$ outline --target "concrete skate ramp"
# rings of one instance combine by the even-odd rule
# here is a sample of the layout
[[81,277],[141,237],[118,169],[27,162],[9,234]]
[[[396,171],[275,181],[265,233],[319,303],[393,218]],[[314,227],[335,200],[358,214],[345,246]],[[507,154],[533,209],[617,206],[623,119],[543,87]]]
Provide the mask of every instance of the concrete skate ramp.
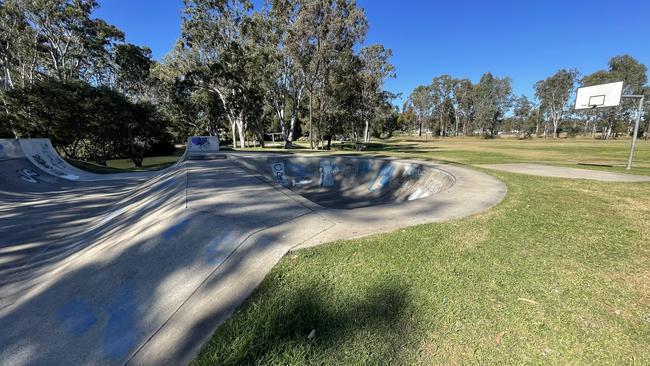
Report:
[[[109,180],[142,179],[150,178],[170,169],[168,168],[162,171],[148,171],[107,174],[99,174],[90,172],[77,168],[69,163],[59,155],[48,138],[34,138],[32,139],[0,139],[0,174],[3,179],[0,183],[0,188],[7,185],[11,185],[18,191],[22,190],[17,186],[25,183],[36,184],[52,184],[70,182],[89,182]],[[24,187],[25,190],[41,190],[36,187]],[[178,161],[184,161],[185,154]]]
[[[183,160],[162,172],[146,172],[144,177],[116,174],[126,179],[102,179],[101,175],[68,169],[68,165],[59,165],[60,173],[27,156],[17,140],[0,140],[0,293],[0,365],[183,365],[192,359],[217,326],[230,316],[289,250],[384,232],[422,223],[440,222],[480,213],[499,203],[507,192],[504,184],[490,175],[459,166],[429,162],[332,156],[308,157],[276,154],[228,152],[219,160]],[[38,153],[50,167],[58,168],[40,154],[51,150],[51,144],[37,145],[31,153]],[[37,175],[18,177],[27,168]]]
[[184,156],[189,160],[209,160],[223,157],[223,155],[218,153],[220,149],[219,146],[219,138],[216,136],[190,136],[187,141],[186,155]]
[[351,157],[273,157],[261,159],[257,158],[238,160],[241,164],[262,174],[269,180],[286,187],[321,206],[336,209],[353,209],[414,200],[430,196],[449,189],[455,182],[454,176],[449,172],[426,165],[415,163],[378,159]]

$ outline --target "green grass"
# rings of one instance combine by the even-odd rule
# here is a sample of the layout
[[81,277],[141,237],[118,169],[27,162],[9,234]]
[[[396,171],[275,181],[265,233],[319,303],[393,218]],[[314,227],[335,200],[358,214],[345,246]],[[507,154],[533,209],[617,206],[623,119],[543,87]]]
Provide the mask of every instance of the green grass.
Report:
[[159,170],[166,168],[177,162],[184,151],[184,147],[176,149],[172,155],[151,157],[145,157],[141,167],[136,167],[130,159],[120,159],[108,160],[106,166],[99,165],[94,162],[69,159],[67,159],[68,162],[77,167],[88,171],[101,174],[114,173],[120,173],[136,171]]
[[[249,299],[219,328],[193,364],[198,365],[291,365],[536,364],[650,364],[650,183],[611,183],[538,177],[490,171],[508,185],[509,193],[503,202],[484,214],[440,224],[422,225],[360,239],[338,242],[291,253],[276,266]],[[369,147],[369,154],[440,159],[466,164],[526,161],[571,165],[583,160],[625,162],[626,142],[574,141],[458,141],[412,142],[404,139]],[[637,174],[649,172],[650,150],[645,142],[639,148]],[[307,337],[315,329],[315,338]]]

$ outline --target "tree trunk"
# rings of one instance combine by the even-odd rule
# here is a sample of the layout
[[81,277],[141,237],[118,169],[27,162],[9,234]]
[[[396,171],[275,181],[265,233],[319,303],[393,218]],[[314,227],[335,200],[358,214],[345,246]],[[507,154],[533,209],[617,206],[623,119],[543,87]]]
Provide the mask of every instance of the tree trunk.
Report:
[[264,134],[262,132],[258,132],[256,133],[259,143],[260,143],[260,147],[263,148],[265,147],[264,138]]
[[592,132],[591,137],[594,138],[595,138],[597,126],[595,120],[592,126]]
[[232,136],[233,146],[234,149],[237,149],[236,129],[236,125],[234,121],[231,121]]
[[331,146],[332,136],[331,134],[327,136],[327,145],[326,150],[331,150]]
[[285,144],[284,148],[287,149],[291,149],[294,138],[295,122],[296,124],[297,113],[292,113],[291,119],[290,122],[289,132],[286,141],[285,139]]
[[244,147],[245,145],[245,137],[244,124],[242,120],[240,118],[237,124],[240,143],[240,147]]
[[313,137],[312,118],[312,92],[310,88],[309,103],[309,133],[310,149],[314,150]]
[[369,122],[366,118],[365,124],[364,135],[364,142],[367,143],[370,141],[369,130]]

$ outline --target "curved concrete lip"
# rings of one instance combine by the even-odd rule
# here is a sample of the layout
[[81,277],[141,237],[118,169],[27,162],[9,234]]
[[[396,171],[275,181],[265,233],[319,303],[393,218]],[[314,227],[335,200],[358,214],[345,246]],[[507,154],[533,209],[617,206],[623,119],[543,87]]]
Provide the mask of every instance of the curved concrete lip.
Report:
[[440,191],[418,199],[350,209],[340,209],[321,206],[299,193],[284,186],[271,181],[267,175],[254,170],[253,166],[246,164],[246,159],[275,158],[288,160],[298,158],[320,160],[333,158],[333,156],[314,156],[298,154],[287,155],[283,154],[254,154],[232,153],[230,157],[234,162],[259,178],[271,184],[281,192],[334,224],[330,228],[294,247],[294,249],[313,246],[336,240],[355,238],[394,230],[414,225],[452,220],[484,212],[502,201],[507,193],[507,186],[498,179],[485,173],[459,166],[427,161],[407,159],[349,156],[343,155],[337,157],[359,160],[365,160],[404,164],[416,164],[448,174],[453,178],[453,183]]
[[566,167],[531,163],[512,163],[508,164],[486,164],[476,165],[479,167],[496,170],[529,175],[573,179],[583,179],[610,182],[645,182],[650,181],[650,176],[635,175],[595,170]]

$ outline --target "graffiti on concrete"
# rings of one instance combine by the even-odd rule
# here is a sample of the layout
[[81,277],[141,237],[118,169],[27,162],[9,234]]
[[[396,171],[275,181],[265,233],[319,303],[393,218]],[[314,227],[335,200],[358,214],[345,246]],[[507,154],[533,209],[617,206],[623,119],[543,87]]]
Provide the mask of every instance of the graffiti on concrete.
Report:
[[403,175],[409,177],[420,177],[422,174],[422,166],[418,165],[405,165]]
[[52,151],[47,143],[41,143],[40,148],[41,152],[39,153],[32,154],[34,161],[44,170],[54,175],[66,178],[66,179],[75,180],[79,178],[77,175],[66,173],[67,163],[61,158]]
[[79,298],[74,298],[59,308],[57,312],[57,317],[64,329],[75,336],[78,337],[84,334],[97,320],[97,318],[88,302]]
[[104,306],[104,311],[109,316],[104,330],[102,346],[104,357],[111,359],[120,359],[126,355],[135,345],[137,335],[136,324],[137,320],[136,315],[137,306],[135,301],[136,285],[133,280],[128,280],[119,287],[114,295],[111,303]]
[[[74,298],[57,309],[57,319],[62,329],[79,338],[96,324],[102,326],[103,335],[102,348],[104,357],[111,359],[122,359],[135,345],[137,334],[136,326],[137,322],[136,313],[137,309],[136,298],[136,283],[132,280],[127,280],[119,286],[111,297],[111,303],[93,304],[86,299],[80,298]],[[107,314],[107,319],[105,325],[98,321],[100,313]]]
[[380,170],[375,179],[369,182],[368,189],[371,192],[375,192],[382,189],[384,186],[390,182],[394,168],[391,164],[385,166]]
[[357,169],[354,164],[346,163],[343,168],[343,169],[342,173],[345,178],[349,178],[355,176],[357,173]]
[[290,173],[292,177],[291,184],[292,182],[292,186],[299,186],[304,185],[311,184],[313,181],[312,177],[305,165],[297,163],[287,163],[287,169]]
[[285,175],[285,167],[283,162],[276,162],[271,164],[272,174],[273,177],[276,183],[280,184],[285,185],[287,181]]
[[358,162],[356,174],[358,176],[363,176],[368,173],[372,171],[372,165],[371,161],[364,159]]
[[195,152],[213,152],[219,151],[219,140],[217,136],[191,136],[188,140],[188,150]]
[[165,240],[169,240],[175,237],[177,233],[184,230],[190,222],[191,217],[188,217],[178,222],[167,229],[162,233],[162,237],[163,236]]
[[40,176],[39,175],[38,173],[30,169],[25,168],[25,169],[20,170],[19,176],[21,179],[30,183],[39,183],[39,181],[36,177]]
[[330,187],[334,186],[334,179],[333,175],[339,173],[339,170],[335,164],[328,160],[324,160],[320,162],[320,166],[319,170],[320,174],[320,181],[319,183],[321,187]]
[[192,144],[204,150],[209,149],[210,145],[210,140],[206,137],[194,136],[196,137],[191,137],[191,140]]
[[245,233],[229,225],[227,225],[222,229],[220,233],[211,240],[204,251],[205,258],[208,265],[217,265],[223,262],[228,256],[232,252],[232,248],[242,242]]

